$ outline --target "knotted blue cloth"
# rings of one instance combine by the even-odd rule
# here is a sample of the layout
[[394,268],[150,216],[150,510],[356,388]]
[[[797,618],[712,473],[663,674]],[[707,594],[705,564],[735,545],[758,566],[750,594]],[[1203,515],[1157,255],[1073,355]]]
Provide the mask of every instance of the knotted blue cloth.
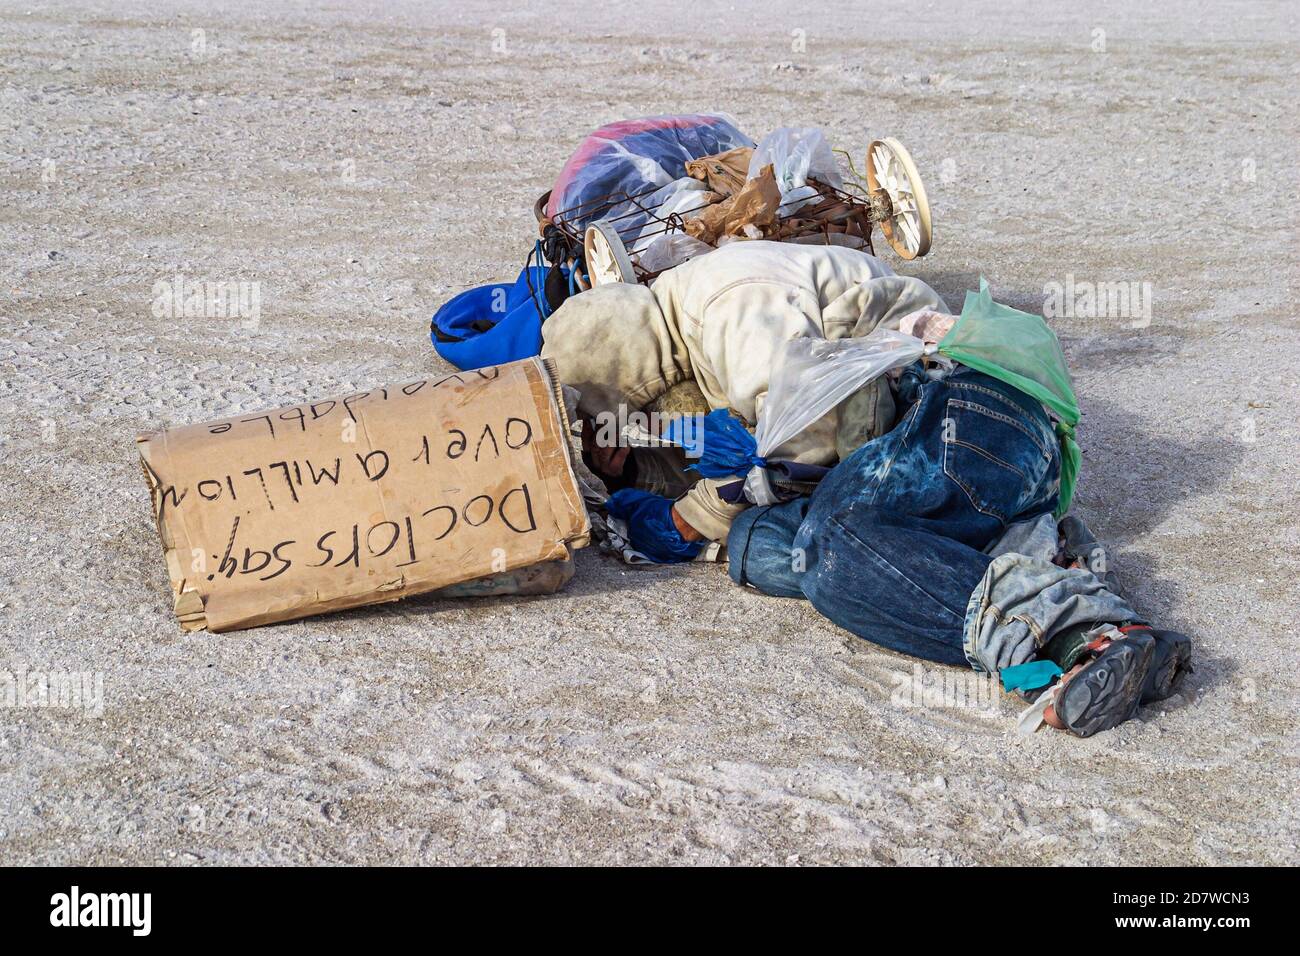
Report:
[[626,521],[631,545],[638,551],[657,563],[678,563],[693,560],[704,547],[705,541],[686,541],[677,529],[671,514],[673,500],[637,489],[626,488],[615,492],[606,502],[606,510],[611,516]]
[[665,437],[684,448],[688,459],[694,459],[689,467],[708,479],[745,475],[754,467],[766,467],[767,461],[757,454],[756,440],[743,423],[724,409],[717,409],[704,416],[691,416],[673,419],[665,432]]

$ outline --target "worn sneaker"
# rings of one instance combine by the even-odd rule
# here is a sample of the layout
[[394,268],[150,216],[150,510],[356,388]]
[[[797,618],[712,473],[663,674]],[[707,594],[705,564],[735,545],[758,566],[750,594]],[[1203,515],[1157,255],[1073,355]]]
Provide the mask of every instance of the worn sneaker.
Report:
[[1154,629],[1144,625],[1130,625],[1118,629],[1128,635],[1140,632],[1150,635],[1157,643],[1144,681],[1140,699],[1143,705],[1165,700],[1177,692],[1185,677],[1194,671],[1191,662],[1192,645],[1189,636],[1174,631]]
[[1135,629],[1100,649],[1099,654],[1071,676],[1056,693],[1051,705],[1055,715],[1067,730],[1082,738],[1112,728],[1133,717],[1143,699],[1143,693],[1156,651],[1157,642],[1148,629]]

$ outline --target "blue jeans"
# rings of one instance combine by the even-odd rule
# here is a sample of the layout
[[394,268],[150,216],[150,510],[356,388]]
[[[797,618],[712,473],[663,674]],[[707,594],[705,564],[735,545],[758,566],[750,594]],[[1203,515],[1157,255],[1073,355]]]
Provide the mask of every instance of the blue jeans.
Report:
[[969,606],[993,559],[986,552],[1009,524],[1054,511],[1059,485],[1059,453],[1052,425],[1041,404],[1018,390],[963,365],[945,378],[930,381],[915,365],[905,371],[899,386],[900,407],[909,408],[892,431],[863,445],[830,472],[810,497],[746,511],[734,522],[728,538],[731,577],[771,595],[807,597],[824,616],[853,633],[892,650],[946,664],[973,664],[962,643]]

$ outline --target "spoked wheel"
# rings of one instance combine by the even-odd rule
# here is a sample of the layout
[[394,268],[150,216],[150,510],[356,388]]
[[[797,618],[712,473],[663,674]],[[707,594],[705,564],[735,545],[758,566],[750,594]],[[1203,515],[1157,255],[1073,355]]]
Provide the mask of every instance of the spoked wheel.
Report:
[[585,259],[592,287],[618,282],[633,283],[637,281],[634,269],[624,243],[611,223],[602,219],[588,226],[584,239]]
[[866,162],[869,192],[882,191],[888,198],[888,215],[881,218],[879,224],[886,239],[900,257],[910,260],[926,254],[930,248],[932,235],[930,210],[924,187],[910,154],[896,138],[872,141],[868,150]]

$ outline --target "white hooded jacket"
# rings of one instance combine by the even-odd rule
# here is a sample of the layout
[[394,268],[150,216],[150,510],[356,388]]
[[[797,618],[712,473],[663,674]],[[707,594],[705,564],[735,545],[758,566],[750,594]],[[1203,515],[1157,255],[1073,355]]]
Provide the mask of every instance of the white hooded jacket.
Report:
[[[886,263],[866,253],[846,247],[762,241],[735,241],[662,274],[649,286],[611,283],[570,298],[544,323],[542,355],[556,360],[561,380],[581,392],[579,410],[586,416],[642,410],[679,383],[693,378],[711,409],[732,409],[752,428],[757,424],[775,360],[786,341],[800,337],[835,339],[865,335],[881,326],[896,328],[901,317],[921,308],[946,309],[940,297],[918,279],[897,276]],[[719,482],[701,481],[676,503],[681,518],[710,539],[724,540],[731,521],[744,507],[721,501],[716,492]],[[830,413],[774,453],[775,458],[824,465],[835,462],[836,412]]]

